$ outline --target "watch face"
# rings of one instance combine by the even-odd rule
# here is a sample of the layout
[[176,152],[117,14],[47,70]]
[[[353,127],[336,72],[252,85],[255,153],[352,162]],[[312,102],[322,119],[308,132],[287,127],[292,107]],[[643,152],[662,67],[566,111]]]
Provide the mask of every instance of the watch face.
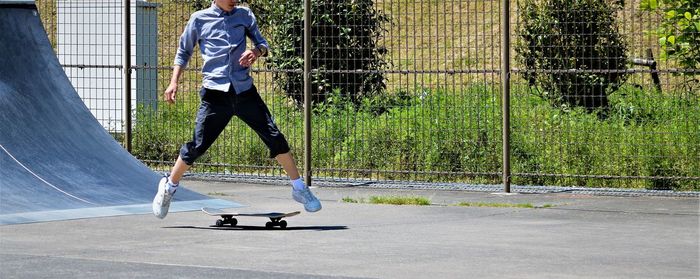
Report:
[[261,56],[262,56],[266,55],[267,51],[267,48],[261,46],[257,46],[256,48],[259,52]]

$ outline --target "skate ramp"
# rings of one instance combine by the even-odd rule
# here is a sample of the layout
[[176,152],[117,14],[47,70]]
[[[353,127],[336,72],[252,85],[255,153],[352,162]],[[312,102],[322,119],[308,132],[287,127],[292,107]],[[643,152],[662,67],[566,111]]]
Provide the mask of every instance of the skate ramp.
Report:
[[[152,200],[161,177],[125,151],[104,129],[85,106],[72,86],[57,59],[41,22],[33,1],[0,1],[0,224],[11,224],[133,214],[150,214]],[[238,203],[217,199],[180,188],[171,205],[171,212],[197,210],[203,207],[240,207]]]

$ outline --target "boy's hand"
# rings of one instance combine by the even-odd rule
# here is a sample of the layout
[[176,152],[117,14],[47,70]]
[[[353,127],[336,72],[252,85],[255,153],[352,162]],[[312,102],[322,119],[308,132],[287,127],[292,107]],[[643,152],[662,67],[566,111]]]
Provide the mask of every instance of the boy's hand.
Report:
[[254,51],[249,49],[244,52],[239,60],[240,65],[244,67],[249,67],[254,63],[258,56]]
[[170,83],[170,84],[164,93],[164,97],[165,101],[171,104],[175,103],[176,98],[177,88],[178,87],[177,83]]

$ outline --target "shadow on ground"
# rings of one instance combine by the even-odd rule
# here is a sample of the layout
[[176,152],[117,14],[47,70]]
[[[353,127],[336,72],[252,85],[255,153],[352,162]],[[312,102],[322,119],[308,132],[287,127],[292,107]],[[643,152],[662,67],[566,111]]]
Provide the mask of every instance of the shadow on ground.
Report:
[[191,229],[214,230],[258,230],[281,231],[301,231],[305,230],[314,231],[327,231],[342,230],[346,230],[349,228],[346,226],[302,226],[288,227],[284,229],[279,228],[275,228],[269,229],[263,226],[224,226],[220,227],[214,226],[205,227],[201,226],[169,226],[167,227],[161,227],[167,229]]

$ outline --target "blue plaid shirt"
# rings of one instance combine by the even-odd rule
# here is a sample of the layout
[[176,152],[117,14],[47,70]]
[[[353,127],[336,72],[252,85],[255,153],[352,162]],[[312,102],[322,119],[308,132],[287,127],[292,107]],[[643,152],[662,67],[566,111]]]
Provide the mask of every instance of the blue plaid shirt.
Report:
[[237,7],[230,12],[225,12],[213,3],[211,7],[192,14],[179,40],[179,45],[174,64],[179,66],[186,67],[192,55],[195,44],[199,44],[200,49],[204,62],[202,70],[203,76],[202,86],[209,89],[227,91],[232,86],[238,94],[252,88],[253,80],[249,73],[249,68],[241,66],[238,61],[246,47],[246,37],[250,38],[256,47],[263,47],[269,49],[268,43],[259,31],[254,14],[250,9],[243,7]]

